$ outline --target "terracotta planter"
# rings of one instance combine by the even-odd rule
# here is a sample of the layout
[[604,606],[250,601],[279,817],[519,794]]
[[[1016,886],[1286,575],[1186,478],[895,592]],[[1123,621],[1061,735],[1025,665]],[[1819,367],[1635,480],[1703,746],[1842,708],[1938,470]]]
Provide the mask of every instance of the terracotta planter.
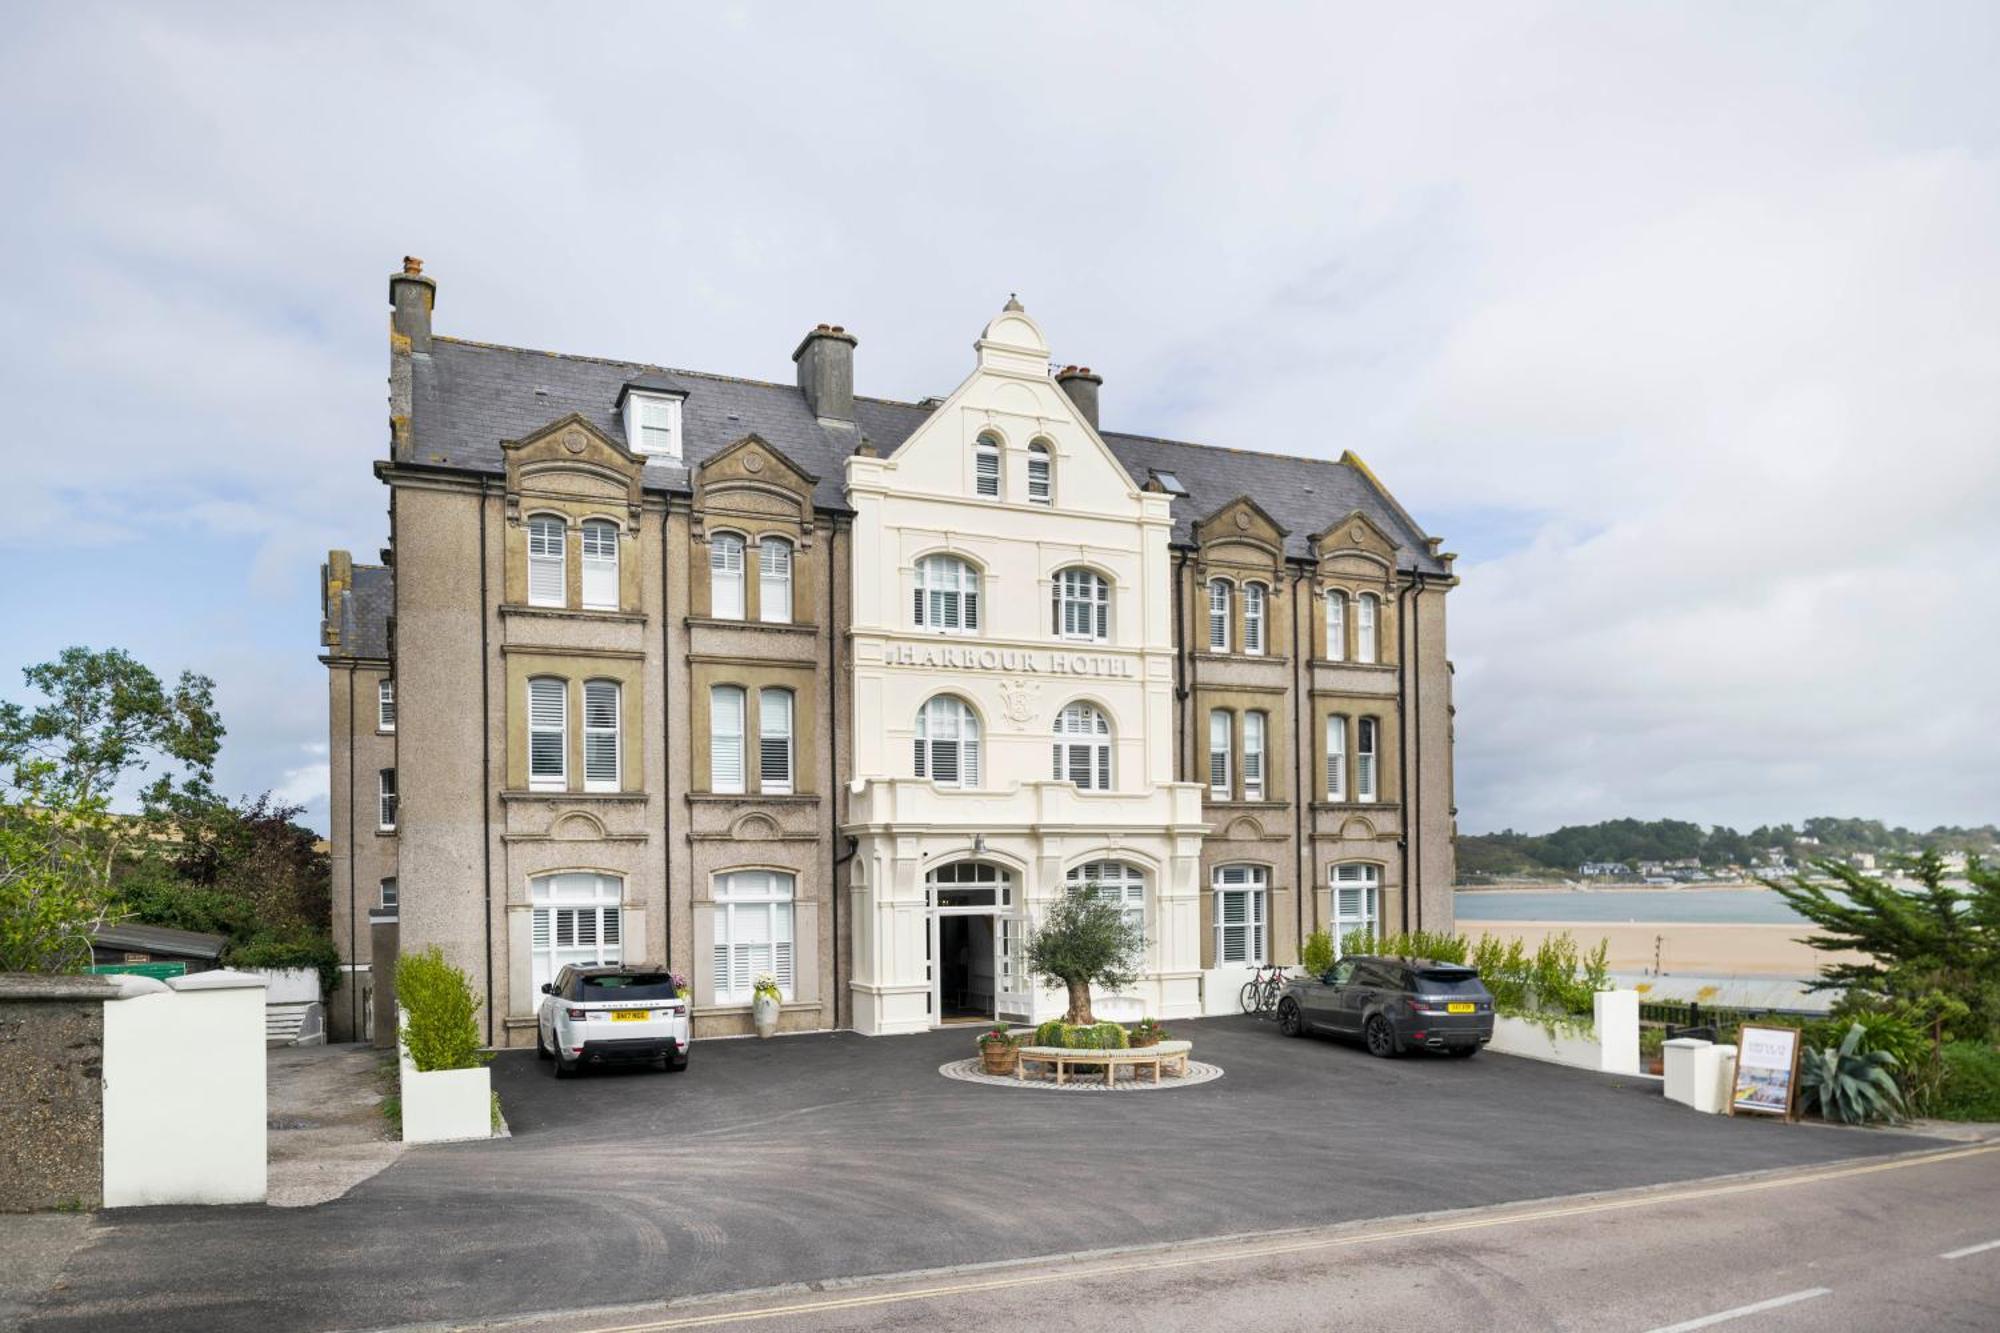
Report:
[[993,1075],[1008,1075],[1016,1072],[1019,1059],[1019,1048],[1010,1044],[984,1043],[979,1046],[983,1072]]
[[1130,1048],[1144,1048],[1157,1045],[1161,1039],[1159,1034],[1142,1035],[1135,1033],[1130,1036],[1129,1044]]

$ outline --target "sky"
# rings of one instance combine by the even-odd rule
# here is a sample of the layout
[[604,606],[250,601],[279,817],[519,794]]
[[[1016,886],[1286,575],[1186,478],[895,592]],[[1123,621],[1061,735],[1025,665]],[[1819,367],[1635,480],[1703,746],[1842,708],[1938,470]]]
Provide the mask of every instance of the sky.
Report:
[[1067,361],[1100,371],[1106,428],[1315,456],[1355,450],[1459,563],[1449,606],[1461,830],[1535,829],[1625,815],[1750,826],[1826,812],[1922,826],[2000,820],[2000,158],[2000,7],[1988,5],[1113,5],[126,5],[12,4],[0,68],[0,387],[10,424],[0,445],[0,697],[28,699],[18,670],[71,644],[126,647],[160,671],[210,674],[228,732],[217,776],[229,792],[276,791],[326,826],[326,684],[318,653],[318,567],[330,547],[370,557],[386,540],[386,495],[369,468],[386,450],[386,277],[410,253],[437,279],[439,333],[784,381],[799,334],[822,320],[857,332],[857,390],[900,399],[947,392],[971,368],[970,340],[1015,291]]

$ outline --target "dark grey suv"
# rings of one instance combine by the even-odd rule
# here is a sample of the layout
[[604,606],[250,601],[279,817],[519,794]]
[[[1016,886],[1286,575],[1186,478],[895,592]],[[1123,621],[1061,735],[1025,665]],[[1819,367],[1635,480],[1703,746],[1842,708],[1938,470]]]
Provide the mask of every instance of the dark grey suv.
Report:
[[1318,1032],[1361,1037],[1372,1054],[1389,1057],[1413,1047],[1443,1050],[1454,1056],[1472,1056],[1492,1038],[1494,1021],[1493,998],[1471,966],[1427,960],[1350,955],[1337,961],[1323,977],[1291,979],[1278,1001],[1277,1017],[1280,1030],[1290,1038]]

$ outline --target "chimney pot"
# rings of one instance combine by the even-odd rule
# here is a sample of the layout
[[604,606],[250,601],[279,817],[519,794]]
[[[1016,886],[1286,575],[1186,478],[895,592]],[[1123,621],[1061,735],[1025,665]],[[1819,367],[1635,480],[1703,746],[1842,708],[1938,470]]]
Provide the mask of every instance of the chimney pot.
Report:
[[819,420],[852,425],[855,421],[853,379],[853,351],[858,339],[842,327],[821,323],[805,336],[793,354],[797,370],[797,382],[809,408]]
[[419,258],[406,255],[403,259],[403,272],[408,275],[421,275],[424,262]]
[[435,280],[422,273],[422,260],[406,255],[401,271],[390,276],[389,292],[392,309],[392,331],[408,339],[410,352],[427,354],[431,348],[431,328],[436,286]]
[[1057,384],[1094,430],[1099,428],[1099,390],[1103,379],[1088,368],[1069,364],[1056,375]]

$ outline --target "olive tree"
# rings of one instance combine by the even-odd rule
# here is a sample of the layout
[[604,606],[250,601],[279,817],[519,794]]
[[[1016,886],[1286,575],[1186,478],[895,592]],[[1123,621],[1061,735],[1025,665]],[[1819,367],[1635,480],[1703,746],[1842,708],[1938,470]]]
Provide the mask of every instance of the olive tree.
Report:
[[1092,1024],[1091,989],[1093,983],[1115,989],[1128,984],[1136,977],[1145,941],[1142,931],[1117,904],[1098,895],[1093,884],[1061,896],[1052,904],[1040,928],[1031,933],[1026,945],[1026,965],[1035,976],[1067,988],[1069,1007],[1064,1021],[1071,1024]]

